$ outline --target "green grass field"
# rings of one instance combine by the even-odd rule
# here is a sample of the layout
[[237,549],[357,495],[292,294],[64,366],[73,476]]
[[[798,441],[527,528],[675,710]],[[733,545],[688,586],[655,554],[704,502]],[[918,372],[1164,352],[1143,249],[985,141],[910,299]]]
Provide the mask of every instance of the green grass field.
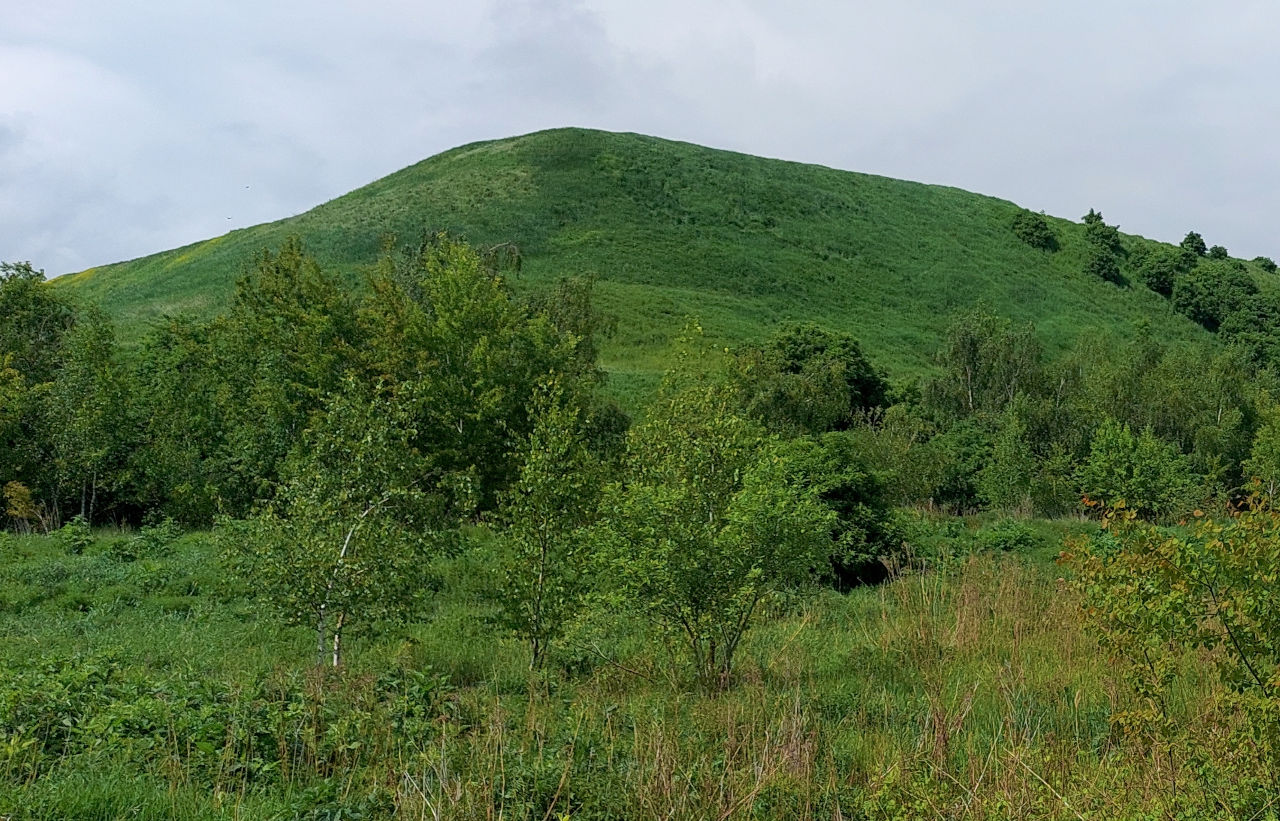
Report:
[[359,280],[359,270],[377,259],[384,234],[412,240],[424,230],[449,229],[484,247],[512,241],[523,254],[523,270],[513,282],[520,289],[536,289],[564,275],[595,274],[601,307],[618,318],[617,334],[603,346],[602,357],[624,394],[650,385],[685,317],[698,316],[712,342],[730,345],[763,339],[776,324],[807,319],[856,336],[874,360],[902,378],[925,370],[951,314],[980,302],[1017,321],[1033,321],[1050,353],[1084,336],[1130,335],[1140,319],[1162,340],[1202,339],[1206,333],[1138,283],[1124,289],[1089,278],[1081,270],[1084,250],[1081,225],[1050,218],[1062,248],[1054,254],[1026,246],[1012,234],[1013,203],[954,189],[738,154],[632,134],[562,129],[455,148],[297,216],[137,260],[104,266],[58,279],[59,286],[103,307],[122,324],[125,338],[135,338],[147,321],[165,314],[211,315],[225,308],[236,279],[258,253],[297,233],[322,264]]

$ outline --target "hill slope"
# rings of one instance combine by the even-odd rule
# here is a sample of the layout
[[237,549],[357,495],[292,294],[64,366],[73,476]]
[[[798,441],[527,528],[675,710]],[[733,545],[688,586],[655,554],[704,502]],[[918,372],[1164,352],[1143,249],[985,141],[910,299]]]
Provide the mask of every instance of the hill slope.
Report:
[[297,233],[324,266],[354,272],[375,259],[385,233],[413,239],[424,229],[451,229],[480,245],[515,242],[525,258],[516,288],[535,288],[566,274],[597,273],[600,303],[619,318],[618,334],[604,346],[605,364],[627,383],[648,383],[661,366],[662,351],[687,315],[699,316],[712,339],[729,344],[763,337],[781,320],[806,319],[857,335],[873,358],[898,375],[924,369],[951,313],[980,301],[1017,320],[1033,320],[1051,351],[1083,334],[1128,333],[1141,317],[1164,339],[1208,338],[1202,329],[1172,311],[1164,299],[1138,285],[1125,290],[1084,275],[1081,226],[1050,218],[1063,250],[1051,254],[1022,244],[1009,229],[1017,205],[964,191],[739,154],[632,134],[561,129],[460,147],[418,163],[303,214],[129,262],[113,264],[60,278],[59,284],[104,307],[133,334],[152,317],[183,312],[209,316],[224,307],[236,280],[255,253]]

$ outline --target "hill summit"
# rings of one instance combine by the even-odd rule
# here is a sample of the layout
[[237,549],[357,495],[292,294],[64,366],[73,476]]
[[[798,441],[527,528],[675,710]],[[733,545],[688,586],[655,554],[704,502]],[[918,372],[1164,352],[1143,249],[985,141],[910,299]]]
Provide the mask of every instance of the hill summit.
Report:
[[425,230],[449,230],[480,246],[515,243],[524,262],[514,287],[534,290],[567,275],[594,275],[600,305],[619,319],[617,332],[603,349],[604,364],[621,378],[651,382],[667,344],[688,316],[698,316],[712,339],[727,345],[764,338],[779,322],[807,320],[857,336],[873,359],[897,373],[925,369],[951,315],[978,302],[1017,321],[1034,321],[1050,353],[1089,333],[1130,333],[1139,320],[1161,339],[1209,338],[1205,331],[1173,310],[1166,299],[1140,285],[1118,286],[1085,273],[1086,242],[1079,223],[1046,217],[1057,250],[1034,248],[1011,230],[1015,217],[1027,213],[1011,202],[955,189],[752,156],[634,134],[560,128],[460,147],[434,156],[297,216],[241,230],[174,250],[68,275],[58,282],[115,316],[130,337],[149,320],[168,314],[212,315],[227,305],[236,280],[258,252],[296,234],[323,266],[353,274],[376,260],[387,234],[413,240]]

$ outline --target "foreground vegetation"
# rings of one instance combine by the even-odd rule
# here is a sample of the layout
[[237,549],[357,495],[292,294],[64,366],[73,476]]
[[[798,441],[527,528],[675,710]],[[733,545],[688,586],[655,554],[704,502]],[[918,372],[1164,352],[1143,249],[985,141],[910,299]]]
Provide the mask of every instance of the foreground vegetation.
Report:
[[717,694],[686,690],[654,634],[633,618],[601,614],[582,622],[542,673],[530,674],[527,646],[493,629],[502,605],[494,598],[497,541],[480,536],[461,556],[435,565],[440,590],[424,620],[361,639],[340,672],[311,667],[307,630],[281,630],[245,587],[217,570],[215,537],[102,531],[73,555],[62,537],[8,537],[0,580],[3,682],[0,686],[0,809],[16,818],[701,818],[1266,817],[1270,793],[1228,735],[1238,719],[1208,657],[1187,651],[1167,700],[1173,732],[1156,745],[1112,720],[1143,705],[1084,624],[1078,595],[1048,559],[1056,543],[1082,525],[1038,526],[1023,553],[972,551],[1000,523],[917,521],[920,550],[933,552],[930,572],[910,571],[883,587],[773,603],[767,623],[747,638],[735,686]]

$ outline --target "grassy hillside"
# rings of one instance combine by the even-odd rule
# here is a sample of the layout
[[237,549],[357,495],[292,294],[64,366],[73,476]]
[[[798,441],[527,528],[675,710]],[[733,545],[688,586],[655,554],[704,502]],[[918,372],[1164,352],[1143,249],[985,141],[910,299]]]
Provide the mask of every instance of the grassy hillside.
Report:
[[1051,351],[1084,334],[1127,333],[1144,317],[1160,339],[1193,339],[1206,334],[1142,286],[1121,289],[1082,274],[1083,240],[1080,225],[1051,218],[1062,248],[1053,254],[1020,243],[1009,228],[1016,204],[963,191],[727,152],[632,134],[563,129],[460,147],[419,163],[300,215],[133,261],[95,268],[59,280],[62,286],[100,304],[134,335],[149,318],[181,312],[209,315],[224,307],[237,277],[256,252],[297,233],[324,264],[353,274],[376,258],[383,234],[414,238],[425,228],[456,230],[478,245],[516,242],[526,263],[516,287],[532,289],[566,274],[597,273],[601,304],[620,319],[617,336],[604,347],[605,364],[627,382],[647,383],[659,369],[662,352],[684,316],[697,315],[713,340],[727,344],[761,338],[778,322],[802,318],[855,334],[874,358],[898,375],[924,368],[950,313],[980,301],[1017,320],[1033,320]]

